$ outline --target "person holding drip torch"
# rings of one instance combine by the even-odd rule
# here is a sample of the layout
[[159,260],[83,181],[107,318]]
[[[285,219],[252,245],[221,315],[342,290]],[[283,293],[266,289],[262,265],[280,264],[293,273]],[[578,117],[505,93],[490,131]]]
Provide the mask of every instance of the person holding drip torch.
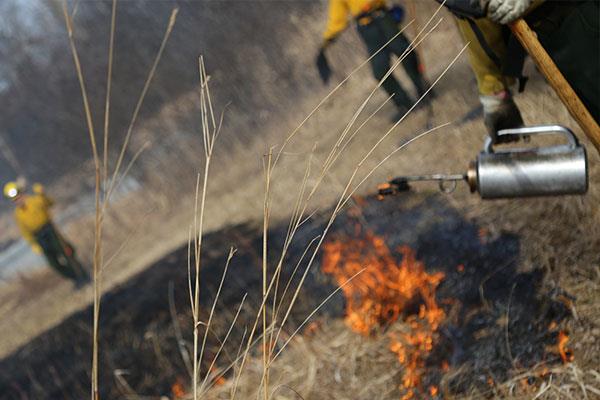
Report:
[[26,194],[22,185],[16,182],[10,182],[4,185],[4,195],[15,204],[15,220],[23,238],[28,242],[35,253],[44,255],[49,265],[57,272],[64,277],[72,280],[77,288],[81,287],[90,281],[89,275],[77,259],[73,247],[65,240],[52,223],[50,209],[53,205],[53,200],[47,196],[42,185],[38,184],[33,184],[33,194]]
[[[390,8],[385,0],[329,0],[329,9],[327,26],[323,34],[323,41],[317,56],[316,63],[321,78],[325,84],[330,80],[331,72],[326,56],[326,50],[334,41],[349,25],[349,15],[354,19],[359,34],[366,46],[370,56],[376,54],[370,61],[373,75],[379,81],[385,76],[390,67],[390,58],[392,54],[400,57],[408,48],[410,44],[406,37],[399,30],[399,26],[403,19],[404,11],[398,4]],[[401,86],[392,73],[382,84],[383,89],[391,96],[398,112],[394,120],[399,118],[416,102]],[[410,51],[401,62],[416,89],[417,96],[421,97],[426,91],[429,86],[419,66],[418,56],[414,51]],[[425,97],[422,101],[428,101]]]
[[468,51],[470,64],[476,77],[487,130],[493,140],[497,142],[496,131],[523,126],[523,121],[520,112],[513,100],[510,87],[514,82],[519,81],[519,91],[524,90],[526,78],[522,76],[522,69],[526,53],[507,25],[523,17],[536,34],[540,42],[596,122],[600,121],[600,2],[596,0],[547,1],[541,0],[447,0],[443,3],[457,18],[458,27],[464,42],[471,42]]

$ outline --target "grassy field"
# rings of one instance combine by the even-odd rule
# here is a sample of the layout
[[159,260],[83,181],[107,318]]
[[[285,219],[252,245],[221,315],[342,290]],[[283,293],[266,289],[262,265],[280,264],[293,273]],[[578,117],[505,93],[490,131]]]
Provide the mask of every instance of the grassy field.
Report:
[[[486,315],[491,331],[484,346],[465,358],[454,354],[460,341],[446,331],[434,353],[456,355],[447,370],[426,375],[438,388],[437,398],[595,398],[600,394],[599,341],[598,201],[599,156],[530,63],[526,67],[531,78],[526,92],[516,97],[527,124],[556,123],[572,127],[588,149],[590,165],[590,190],[587,196],[483,202],[461,185],[452,195],[437,194],[431,185],[416,186],[417,194],[395,197],[380,204],[371,198],[364,204],[348,198],[358,218],[339,211],[340,219],[327,231],[329,218],[358,164],[356,183],[403,142],[435,125],[450,124],[402,149],[374,172],[356,194],[372,195],[378,183],[393,175],[436,172],[463,172],[482,146],[484,128],[480,119],[462,119],[478,106],[474,81],[464,55],[438,80],[432,114],[423,109],[414,111],[378,145],[368,159],[360,161],[390,127],[389,117],[394,111],[386,104],[373,118],[367,119],[386,99],[378,90],[354,126],[364,126],[320,181],[319,174],[339,136],[374,85],[365,66],[311,117],[288,143],[269,181],[269,257],[263,258],[261,217],[265,206],[264,157],[271,145],[279,145],[328,91],[320,87],[294,100],[287,114],[274,116],[268,113],[252,126],[252,134],[230,134],[217,144],[207,191],[203,248],[210,277],[202,294],[199,320],[207,322],[229,246],[238,248],[214,314],[215,335],[223,339],[245,292],[249,294],[227,347],[227,362],[220,360],[211,372],[205,362],[201,370],[215,384],[202,398],[263,398],[265,384],[276,399],[393,399],[405,394],[398,387],[405,372],[389,348],[389,333],[406,331],[409,322],[401,317],[366,337],[352,332],[343,321],[343,298],[339,292],[314,318],[316,324],[292,334],[306,315],[334,290],[331,279],[319,273],[321,252],[315,251],[315,262],[293,310],[291,321],[272,344],[275,354],[285,343],[290,345],[271,365],[268,381],[258,333],[243,364],[234,354],[242,354],[260,307],[263,284],[262,258],[268,260],[267,277],[272,278],[285,242],[287,225],[299,192],[305,195],[320,184],[306,205],[307,220],[282,263],[283,277],[291,275],[304,246],[320,234],[350,234],[348,227],[358,224],[363,231],[371,229],[385,237],[390,248],[408,243],[430,271],[445,270],[447,282],[440,285],[438,300],[458,297],[465,306],[474,292],[473,309],[455,309],[459,321],[476,309]],[[104,243],[106,254],[116,254],[104,274],[102,286],[108,292],[100,319],[100,392],[109,398],[190,397],[189,358],[193,327],[187,289],[187,242],[194,215],[196,173],[202,172],[202,135],[183,134],[170,140],[160,139],[161,121],[199,116],[197,93],[186,93],[142,122],[132,143],[138,149],[147,141],[154,143],[132,173],[143,178],[144,186],[129,197],[115,202],[105,218]],[[0,288],[0,352],[3,366],[15,373],[6,380],[1,398],[81,398],[89,392],[91,288],[76,291],[47,271],[39,271]],[[422,44],[427,72],[433,82],[462,48],[448,14]],[[93,244],[93,215],[69,223],[65,232],[88,255]],[[484,302],[477,291],[484,279],[481,273],[506,264],[511,272],[493,279],[498,288],[487,314],[479,309]],[[569,298],[567,309],[553,328],[542,326],[548,321],[524,306],[531,304],[553,304]],[[567,332],[574,360],[563,365],[553,348],[559,331]],[[219,343],[211,333],[205,361],[219,353]],[[477,280],[463,280],[451,270],[461,263]],[[419,6],[421,23],[435,8]],[[500,353],[486,353],[504,339],[516,347],[500,345]],[[333,48],[333,60],[343,59],[346,48]],[[230,82],[215,79],[210,85],[213,92]],[[312,58],[303,55],[301,68],[312,68]],[[238,127],[252,116],[234,116]],[[466,282],[470,282],[463,295],[452,294]],[[490,364],[477,370],[477,356]],[[494,245],[482,245],[479,231]],[[505,363],[492,369],[494,356]],[[225,381],[218,380],[220,370],[235,365],[223,373]]]

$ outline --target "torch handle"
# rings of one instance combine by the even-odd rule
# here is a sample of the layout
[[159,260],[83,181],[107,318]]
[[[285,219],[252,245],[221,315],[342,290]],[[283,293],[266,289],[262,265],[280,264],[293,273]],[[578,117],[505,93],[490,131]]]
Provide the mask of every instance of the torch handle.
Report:
[[600,128],[585,106],[555,64],[538,40],[536,35],[522,18],[521,18],[510,24],[510,28],[525,49],[530,55],[538,67],[557,94],[572,116],[577,122],[596,148],[600,153]]

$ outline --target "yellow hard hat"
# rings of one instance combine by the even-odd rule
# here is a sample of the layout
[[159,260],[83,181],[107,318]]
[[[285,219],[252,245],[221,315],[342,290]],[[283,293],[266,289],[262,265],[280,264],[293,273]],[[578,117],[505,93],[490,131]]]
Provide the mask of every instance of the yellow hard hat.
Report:
[[4,185],[4,196],[10,199],[14,199],[20,192],[21,191],[19,185],[15,182],[9,182]]

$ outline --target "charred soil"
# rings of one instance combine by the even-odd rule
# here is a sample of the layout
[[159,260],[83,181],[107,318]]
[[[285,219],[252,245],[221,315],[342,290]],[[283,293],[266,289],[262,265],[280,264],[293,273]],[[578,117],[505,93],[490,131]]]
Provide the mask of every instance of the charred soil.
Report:
[[[449,205],[444,196],[406,194],[381,202],[374,198],[360,199],[338,219],[324,249],[325,254],[332,243],[345,243],[334,265],[341,272],[350,248],[369,259],[364,274],[373,274],[379,260],[398,265],[408,271],[423,268],[422,273],[442,277],[433,287],[433,300],[442,315],[434,329],[428,328],[428,346],[413,340],[428,323],[425,311],[432,307],[422,288],[415,288],[401,303],[393,294],[388,300],[403,305],[394,313],[383,313],[366,332],[353,333],[354,339],[379,346],[384,355],[375,369],[397,370],[373,392],[384,393],[392,384],[396,388],[386,398],[419,398],[476,392],[484,396],[493,396],[495,383],[509,380],[520,371],[562,364],[558,348],[559,328],[570,315],[571,295],[556,287],[551,289],[544,285],[544,274],[539,268],[523,272],[519,267],[520,237],[508,232],[490,234]],[[101,318],[101,386],[104,398],[121,398],[128,395],[175,396],[180,381],[187,382],[186,356],[191,330],[187,269],[188,249],[184,247],[170,254],[126,283],[111,290],[103,298]],[[1,362],[0,398],[54,398],[75,399],[87,396],[89,376],[91,312],[89,308],[70,317],[58,326],[30,342]],[[245,330],[252,325],[260,301],[261,275],[260,264],[261,230],[251,225],[237,225],[206,235],[201,277],[203,310],[209,310],[221,278],[229,244],[238,250],[227,272],[209,342],[207,358],[215,351],[244,295],[249,295],[225,353],[219,363],[224,366],[232,362]],[[350,332],[348,304],[376,300],[366,281],[355,285],[359,292],[339,294],[330,300],[304,332],[304,340],[317,342],[336,327],[336,321],[345,318]],[[309,275],[286,331],[291,332],[339,283],[315,264]],[[293,270],[305,247],[322,230],[326,215],[319,215],[302,229],[286,260],[282,281],[298,279]],[[280,249],[286,226],[271,229],[272,249]],[[331,375],[323,377],[332,393],[345,385]],[[385,251],[373,253],[372,237],[380,238]],[[528,384],[534,385],[539,376],[532,375]],[[322,398],[317,392],[307,398]],[[400,246],[410,251],[395,251]]]

